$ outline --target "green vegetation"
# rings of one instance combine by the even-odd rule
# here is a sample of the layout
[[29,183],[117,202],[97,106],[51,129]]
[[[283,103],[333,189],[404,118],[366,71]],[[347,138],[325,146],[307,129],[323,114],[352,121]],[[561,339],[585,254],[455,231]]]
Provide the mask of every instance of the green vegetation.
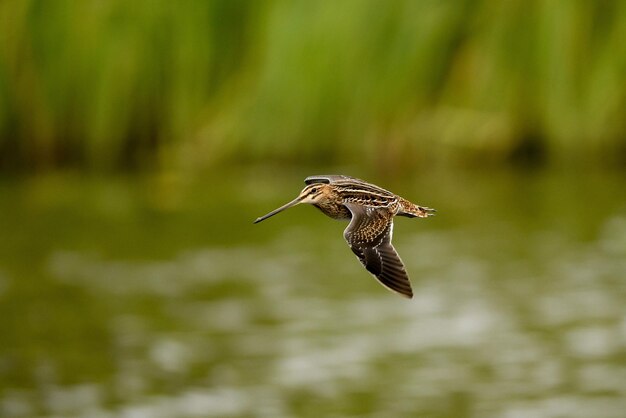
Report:
[[13,169],[72,167],[107,169],[122,167],[208,167],[240,161],[291,161],[393,164],[429,161],[448,163],[480,162],[599,160],[607,156],[623,162],[626,155],[626,1],[388,1],[182,1],[55,1],[17,0],[0,2],[0,168]]

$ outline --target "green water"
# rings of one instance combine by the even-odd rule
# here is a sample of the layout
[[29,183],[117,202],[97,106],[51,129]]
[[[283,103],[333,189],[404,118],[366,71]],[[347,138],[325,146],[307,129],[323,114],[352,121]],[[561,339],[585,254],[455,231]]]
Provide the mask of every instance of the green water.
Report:
[[7,417],[409,417],[624,417],[626,400],[626,174],[603,172],[454,172],[416,173],[413,178],[396,179],[350,171],[439,212],[430,219],[397,219],[393,240],[409,271],[416,296],[408,301],[385,290],[362,268],[342,239],[343,224],[326,218],[311,207],[297,207],[255,226],[251,221],[297,195],[304,176],[326,170],[270,170],[261,168],[194,179],[165,175],[157,177],[82,178],[67,174],[0,182],[0,416]]

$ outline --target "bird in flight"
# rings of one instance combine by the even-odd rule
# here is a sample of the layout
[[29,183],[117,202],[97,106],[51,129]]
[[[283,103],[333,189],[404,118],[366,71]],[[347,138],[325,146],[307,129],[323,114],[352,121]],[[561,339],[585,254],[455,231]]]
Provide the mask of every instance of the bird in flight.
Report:
[[333,219],[350,221],[344,232],[344,237],[351,249],[363,265],[385,287],[406,297],[411,298],[413,294],[406,268],[392,244],[393,220],[394,216],[416,217],[425,218],[434,214],[436,210],[415,204],[395,194],[377,186],[359,179],[342,175],[318,175],[305,178],[306,185],[297,198],[286,204],[255,220],[256,224],[284,210],[301,203],[311,204]]

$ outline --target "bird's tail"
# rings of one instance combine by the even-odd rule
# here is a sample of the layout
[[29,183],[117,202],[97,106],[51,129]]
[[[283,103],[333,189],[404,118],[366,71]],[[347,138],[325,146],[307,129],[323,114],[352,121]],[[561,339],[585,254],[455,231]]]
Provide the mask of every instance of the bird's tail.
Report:
[[410,217],[411,218],[416,217],[425,218],[434,215],[436,211],[435,209],[417,205],[403,198],[399,198],[400,207],[397,215],[402,216]]

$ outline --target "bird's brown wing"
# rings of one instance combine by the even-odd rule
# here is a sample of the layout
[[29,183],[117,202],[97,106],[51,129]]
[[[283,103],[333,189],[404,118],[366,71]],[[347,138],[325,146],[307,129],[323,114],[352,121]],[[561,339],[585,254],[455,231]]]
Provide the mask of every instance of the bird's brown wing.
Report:
[[348,203],[344,203],[352,215],[351,221],[344,233],[344,237],[352,250],[367,270],[371,273],[387,288],[409,298],[413,296],[409,279],[404,265],[391,242],[393,227],[393,218],[386,208],[378,208]]

